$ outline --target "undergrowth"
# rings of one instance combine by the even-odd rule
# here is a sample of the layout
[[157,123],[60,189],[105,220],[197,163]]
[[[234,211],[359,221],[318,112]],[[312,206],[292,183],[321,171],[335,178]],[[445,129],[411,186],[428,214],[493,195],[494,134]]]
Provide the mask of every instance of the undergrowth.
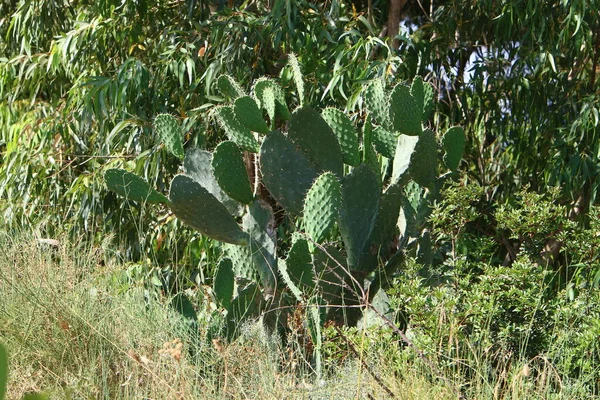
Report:
[[[467,398],[552,399],[594,398],[598,375],[596,339],[600,332],[599,297],[595,292],[580,293],[574,302],[565,295],[550,302],[542,300],[543,276],[520,260],[522,268],[488,270],[478,282],[460,282],[452,289],[444,286],[430,287],[419,277],[418,263],[409,264],[390,292],[391,302],[397,312],[396,321],[424,358],[390,329],[375,325],[366,329],[329,326],[323,331],[325,372],[322,379],[316,379],[302,350],[305,339],[302,332],[292,332],[284,339],[267,334],[259,321],[245,325],[242,335],[233,343],[206,339],[210,323],[202,316],[211,314],[212,301],[203,286],[188,290],[199,319],[193,324],[172,306],[172,298],[146,280],[131,274],[131,267],[112,261],[107,247],[58,240],[49,244],[31,232],[12,234],[0,233],[0,341],[9,349],[8,399],[19,399],[28,392],[44,392],[52,398],[82,399],[87,398],[119,399],[164,398],[192,399],[205,398],[367,398],[444,399]],[[529,341],[540,339],[536,335],[544,336],[544,348],[528,354]],[[526,321],[498,325],[516,315],[522,316]],[[517,285],[526,275],[529,282]]]

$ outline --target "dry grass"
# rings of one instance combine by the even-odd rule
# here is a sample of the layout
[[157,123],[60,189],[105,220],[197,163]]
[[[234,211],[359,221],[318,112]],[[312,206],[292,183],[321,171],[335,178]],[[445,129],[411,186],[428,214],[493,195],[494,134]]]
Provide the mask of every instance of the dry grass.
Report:
[[[10,351],[9,399],[19,399],[29,391],[43,391],[55,398],[90,399],[388,399],[390,390],[398,399],[456,399],[458,391],[465,386],[458,371],[446,369],[444,379],[431,379],[432,371],[415,357],[408,356],[397,344],[383,345],[370,342],[382,338],[360,334],[352,338],[360,352],[360,360],[343,347],[347,337],[334,345],[347,355],[328,360],[326,379],[316,381],[295,342],[283,347],[280,340],[268,336],[258,323],[245,326],[239,339],[230,344],[202,339],[207,327],[200,317],[200,339],[191,332],[184,318],[168,306],[169,300],[137,283],[122,290],[114,281],[125,268],[119,264],[100,265],[99,261],[104,253],[102,247],[96,249],[60,240],[57,247],[40,244],[34,234],[13,235],[0,234],[0,339]],[[453,365],[466,364],[474,372],[468,398],[542,399],[552,388],[561,387],[560,375],[547,360],[540,358],[519,364],[506,365],[503,371],[494,371],[496,378],[489,380],[484,373],[488,367],[481,357],[482,351],[474,348],[471,360],[454,360]],[[431,358],[439,366],[448,360]],[[203,304],[200,298],[197,305],[201,316]]]

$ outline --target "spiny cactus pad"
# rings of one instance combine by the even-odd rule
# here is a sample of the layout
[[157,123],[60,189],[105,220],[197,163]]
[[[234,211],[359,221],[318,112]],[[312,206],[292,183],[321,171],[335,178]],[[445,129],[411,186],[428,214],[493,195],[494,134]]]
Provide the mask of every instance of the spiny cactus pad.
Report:
[[341,149],[336,137],[330,127],[323,119],[316,110],[310,107],[306,106],[295,111],[291,119],[288,133],[288,137],[298,146],[317,168],[318,172],[327,171],[331,171],[339,177],[343,177],[343,159]]
[[465,145],[465,135],[462,127],[451,127],[446,132],[442,140],[442,145],[445,151],[444,162],[449,169],[453,171],[457,169],[463,154]]
[[304,199],[314,180],[317,176],[317,172],[303,153],[297,150],[295,145],[281,133],[277,131],[273,131],[266,136],[260,150],[261,170],[263,182],[271,194],[286,211],[299,216],[303,210]]
[[261,107],[267,111],[272,124],[273,124],[275,114],[276,112],[281,119],[287,120],[290,118],[290,114],[283,91],[277,82],[268,78],[259,78],[256,82],[253,89],[255,96]]
[[222,247],[223,251],[223,256],[231,259],[233,264],[233,270],[235,277],[240,277],[249,280],[256,280],[257,276],[257,272],[252,259],[252,255],[248,246],[242,246],[224,243]]
[[171,208],[174,213],[180,220],[207,236],[220,241],[233,244],[244,245],[248,244],[248,235],[244,232],[240,228],[225,206],[221,203],[209,192],[191,177],[183,175],[177,175],[171,183],[170,196]]
[[380,154],[392,160],[394,157],[397,141],[397,135],[387,130],[380,126],[377,127],[372,130],[372,139],[376,149]]
[[250,204],[254,198],[251,186],[242,157],[242,153],[239,148],[234,142],[228,141],[224,141],[219,144],[215,150],[213,155],[212,164],[214,175],[220,187],[232,198],[244,204]]
[[213,289],[216,299],[223,308],[228,308],[231,303],[233,295],[235,279],[233,269],[233,264],[231,259],[227,258],[223,258],[219,263],[213,281]]
[[437,157],[438,145],[434,134],[431,130],[426,130],[420,135],[414,151],[409,168],[410,175],[415,182],[422,186],[431,188],[431,186],[434,182],[437,175]]
[[408,169],[410,165],[416,145],[420,138],[416,136],[409,136],[400,134],[398,138],[394,158],[392,174],[392,183],[397,183]]
[[300,65],[297,58],[295,54],[291,53],[288,56],[288,64],[290,67],[292,72],[292,76],[297,89],[299,103],[303,106],[304,100],[304,87],[303,76],[301,70]]
[[341,235],[346,246],[349,267],[352,269],[360,269],[359,262],[363,251],[371,234],[378,213],[380,192],[379,181],[378,176],[366,165],[363,164],[358,167],[354,168],[350,174],[345,177],[342,186],[342,206],[340,210],[339,225]]
[[249,233],[250,240],[249,247],[252,258],[263,286],[268,293],[273,293],[275,286],[275,280],[277,268],[276,247],[276,238],[275,223],[273,213],[269,205],[265,202],[259,201],[254,201],[248,208],[248,212],[244,215],[242,223],[244,230]]
[[423,111],[422,105],[417,103],[414,97],[410,95],[410,89],[406,86],[402,84],[398,84],[393,90],[391,94],[391,103],[389,111],[394,130],[407,135],[420,135],[422,131],[422,127],[421,123]]
[[293,242],[288,254],[286,261],[287,269],[290,277],[298,288],[306,295],[310,295],[315,285],[311,254],[310,254],[308,241],[304,238],[298,235],[293,238]]
[[348,278],[346,270],[348,271],[345,259],[341,252],[333,246],[316,247],[312,255],[312,261],[315,275],[314,279],[318,286],[321,294],[325,300],[331,304],[341,304],[342,300],[340,294],[344,280]]
[[227,336],[230,340],[236,337],[240,332],[241,322],[256,316],[261,308],[260,305],[262,298],[260,289],[256,283],[250,282],[245,285],[245,286],[238,288],[237,296],[233,299],[227,311]]
[[424,82],[420,76],[416,76],[413,80],[410,89],[410,94],[414,99],[417,105],[421,107],[423,106],[425,93]]
[[365,94],[365,99],[367,107],[371,115],[379,125],[386,128],[390,126],[389,113],[389,99],[386,95],[383,80],[379,79],[375,79],[367,88]]
[[255,101],[255,100],[248,96],[242,96],[235,100],[234,107],[235,115],[237,118],[244,126],[252,131],[265,134],[269,132],[269,129],[264,119],[261,111]]
[[153,204],[160,203],[167,204],[170,202],[166,197],[155,190],[142,178],[134,174],[121,169],[110,169],[105,172],[105,179],[108,189],[128,199],[143,203],[148,203]]
[[377,172],[380,169],[379,162],[377,155],[373,146],[373,128],[371,123],[368,117],[363,127],[362,159],[363,163],[369,166],[372,170]]
[[307,234],[314,242],[320,243],[327,238],[338,217],[338,213],[341,200],[341,186],[336,176],[330,172],[326,172],[317,178],[308,192],[304,204],[304,221]]
[[217,80],[217,86],[220,92],[227,98],[233,100],[239,97],[244,95],[244,92],[237,82],[236,82],[234,78],[228,75],[221,75]]
[[212,166],[213,154],[204,150],[193,148],[188,151],[184,160],[184,173],[191,177],[214,196],[222,203],[226,206],[230,213],[237,216],[241,214],[242,208],[238,202],[234,200],[222,190],[215,177]]
[[356,130],[351,120],[340,110],[333,108],[327,108],[322,111],[322,117],[332,129],[338,140],[343,156],[343,162],[352,166],[356,166],[360,163],[359,144]]
[[245,150],[252,152],[258,152],[259,144],[253,136],[251,131],[238,120],[232,107],[228,106],[221,106],[216,108],[215,112],[219,123],[224,130],[229,139],[233,141]]
[[178,122],[175,117],[169,114],[160,114],[155,117],[153,125],[155,131],[165,146],[172,154],[181,159],[183,159],[185,155],[182,142],[182,133]]
[[363,258],[361,262],[362,270],[369,273],[376,269],[379,265],[380,260],[384,260],[390,257],[391,250],[390,245],[396,232],[396,226],[402,203],[402,188],[399,184],[395,184],[388,187],[381,197],[378,214],[372,231],[363,255]]
[[434,108],[435,92],[434,87],[429,83],[424,83],[424,93],[423,112],[422,121],[424,122],[429,119]]

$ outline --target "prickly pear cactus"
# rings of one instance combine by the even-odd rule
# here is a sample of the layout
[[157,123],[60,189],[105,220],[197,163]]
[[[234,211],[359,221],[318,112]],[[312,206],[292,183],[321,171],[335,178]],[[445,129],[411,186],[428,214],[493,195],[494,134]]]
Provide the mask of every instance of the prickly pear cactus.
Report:
[[[256,81],[248,95],[231,77],[221,76],[216,84],[225,101],[213,111],[228,140],[221,142],[214,150],[188,149],[183,162],[183,174],[173,177],[168,198],[150,187],[143,179],[121,169],[109,169],[105,175],[108,188],[121,195],[139,202],[167,204],[178,219],[202,234],[220,242],[223,255],[213,279],[213,293],[226,322],[222,333],[233,339],[242,320],[256,317],[271,307],[302,303],[311,318],[307,321],[317,345],[321,324],[329,319],[353,324],[359,320],[364,298],[373,299],[386,283],[384,276],[391,276],[403,264],[405,245],[417,243],[422,255],[427,246],[427,214],[441,181],[458,168],[465,143],[464,132],[458,127],[450,128],[441,139],[428,127],[434,93],[432,86],[417,77],[410,85],[398,84],[390,92],[381,78],[374,81],[362,92],[366,111],[351,118],[341,110],[330,108],[319,111],[304,104],[304,89],[298,60],[291,56],[290,65],[296,88],[296,110],[290,114],[285,92],[274,78],[262,78]],[[160,136],[169,150],[181,159],[183,149],[171,135],[163,132]],[[173,117],[159,116],[154,121],[174,131]]]
[[315,243],[320,243],[327,238],[337,219],[341,201],[341,186],[336,176],[330,172],[326,172],[317,178],[308,192],[305,199],[303,215],[307,234]]
[[154,129],[169,151],[178,158],[183,159],[185,155],[182,142],[182,133],[178,121],[171,114],[160,114],[155,117],[154,124]]

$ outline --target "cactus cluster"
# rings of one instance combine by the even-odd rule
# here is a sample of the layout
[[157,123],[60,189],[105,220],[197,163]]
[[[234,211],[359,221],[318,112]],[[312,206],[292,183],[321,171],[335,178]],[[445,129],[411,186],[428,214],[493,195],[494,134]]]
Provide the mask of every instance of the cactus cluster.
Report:
[[[106,179],[108,188],[132,200],[167,204],[178,218],[204,235],[225,243],[223,254],[213,280],[214,297],[227,313],[227,334],[232,335],[241,319],[255,316],[274,304],[280,309],[282,301],[303,303],[307,312],[307,323],[313,334],[317,334],[320,324],[331,318],[354,324],[361,314],[349,315],[341,305],[360,304],[367,292],[370,300],[384,284],[383,276],[399,268],[403,246],[411,236],[417,236],[427,194],[435,192],[440,180],[438,169],[442,164],[452,171],[458,168],[465,141],[462,128],[452,127],[440,139],[427,126],[433,103],[433,88],[417,77],[410,86],[399,84],[387,93],[383,80],[374,80],[364,91],[366,113],[355,122],[341,110],[327,108],[320,112],[304,104],[290,114],[283,90],[274,79],[260,78],[248,96],[231,77],[223,76],[217,82],[220,93],[230,102],[216,107],[215,117],[229,139],[220,143],[212,153],[197,149],[188,149],[183,160],[183,173],[173,178],[168,199],[154,190],[140,178],[121,170],[107,170]],[[157,116],[155,129],[169,151],[180,158],[181,131],[171,117]],[[253,155],[261,181],[249,179],[244,159],[244,153]],[[285,212],[289,221],[285,226],[299,227],[295,233],[278,229],[274,211]],[[299,100],[303,101],[302,84],[296,58],[291,59]]]

